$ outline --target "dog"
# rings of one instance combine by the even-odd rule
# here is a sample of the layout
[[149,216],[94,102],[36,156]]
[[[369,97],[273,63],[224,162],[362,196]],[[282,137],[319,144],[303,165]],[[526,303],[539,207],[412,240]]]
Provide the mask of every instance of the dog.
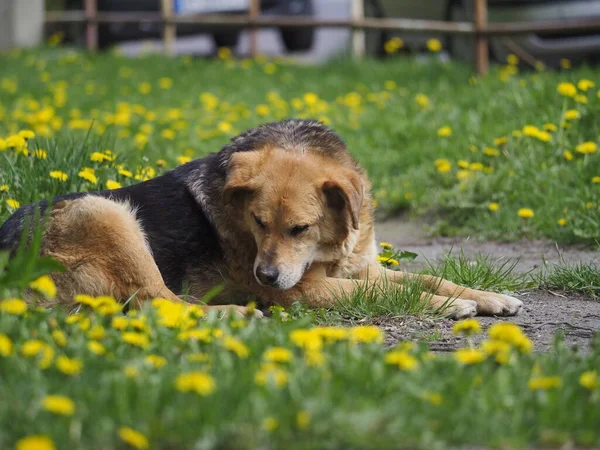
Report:
[[399,286],[416,277],[426,289],[421,298],[435,308],[444,308],[447,315],[456,319],[480,315],[516,315],[523,303],[510,296],[466,288],[434,276],[409,274],[384,268],[377,261],[377,248],[374,231],[374,206],[366,173],[352,157],[341,138],[318,121],[293,119],[259,126],[235,137],[218,152],[188,163],[148,181],[115,190],[69,194],[23,207],[14,213],[0,229],[0,248],[16,249],[26,221],[32,218],[36,208],[47,213],[41,253],[62,263],[66,271],[51,275],[57,287],[56,304],[71,304],[75,294],[109,295],[121,300],[134,296],[138,305],[146,299],[159,297],[177,301],[186,293],[188,299],[199,299],[216,286],[224,287],[215,303],[231,302],[226,304],[203,306],[207,310],[226,307],[245,315],[247,299],[253,298],[265,305],[275,304],[287,307],[300,300],[310,307],[330,307],[341,298],[351,295],[366,281],[384,288]]

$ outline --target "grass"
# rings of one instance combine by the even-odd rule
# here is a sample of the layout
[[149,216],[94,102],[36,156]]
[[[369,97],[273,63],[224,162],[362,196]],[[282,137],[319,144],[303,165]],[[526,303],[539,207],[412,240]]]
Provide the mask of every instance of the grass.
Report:
[[[26,128],[35,132],[26,149],[14,145],[0,154],[0,221],[13,210],[5,201],[14,199],[22,204],[59,193],[130,184],[160,174],[184,161],[218,150],[232,136],[258,124],[293,116],[319,118],[339,132],[372,178],[380,215],[403,210],[435,217],[432,232],[511,240],[527,237],[547,237],[563,242],[593,242],[600,237],[600,212],[599,153],[597,149],[599,100],[596,88],[585,82],[597,78],[597,70],[585,67],[561,72],[524,73],[508,76],[505,69],[496,69],[488,78],[472,79],[468,68],[459,64],[398,58],[361,64],[341,59],[319,67],[307,67],[263,59],[215,61],[185,57],[169,59],[155,55],[132,60],[118,55],[90,55],[55,48],[31,51],[16,51],[0,56],[0,137],[5,139]],[[561,96],[556,90],[560,82],[573,82],[575,97]],[[95,178],[82,179],[79,175],[83,168],[93,169]],[[517,214],[522,209],[530,209],[534,216],[523,219]],[[48,175],[57,170],[65,173],[65,182]],[[544,126],[554,132],[542,133]]]
[[[123,426],[142,434],[134,444],[147,441],[152,449],[183,448],[445,448],[453,446],[542,447],[566,445],[593,446],[600,444],[598,394],[593,385],[579,382],[582,374],[595,381],[593,369],[600,358],[598,344],[587,354],[578,354],[557,343],[553,353],[521,353],[515,346],[504,359],[486,351],[473,350],[433,356],[424,346],[404,345],[389,350],[379,344],[383,336],[376,327],[318,328],[308,319],[291,319],[276,312],[270,320],[198,318],[193,314],[150,306],[134,316],[104,315],[85,306],[79,315],[69,317],[58,311],[36,310],[12,314],[3,309],[0,313],[0,397],[0,448],[11,448],[25,436],[45,436],[61,448],[85,449],[106,448],[130,448],[119,436]],[[64,396],[55,408],[44,406],[48,395]],[[74,403],[74,410],[61,408],[66,403]]]
[[600,298],[600,267],[592,262],[569,263],[562,260],[557,264],[545,264],[545,273],[541,274],[538,279],[540,285],[549,289],[559,290],[573,292],[579,292],[588,295],[597,299]]
[[494,259],[488,255],[478,254],[473,258],[466,256],[461,248],[457,256],[453,254],[451,249],[440,262],[430,262],[426,272],[454,282],[458,284],[476,289],[497,292],[507,291],[512,292],[534,287],[536,284],[529,273],[514,271],[519,260],[505,259]]
[[[600,360],[600,342],[582,355],[557,342],[552,353],[529,353],[528,340],[517,328],[504,328],[483,347],[433,356],[423,344],[384,348],[382,332],[375,327],[323,328],[316,325],[368,321],[372,317],[424,314],[419,282],[409,282],[399,289],[384,291],[368,286],[330,310],[307,311],[300,303],[285,311],[275,308],[270,320],[200,317],[196,309],[155,304],[124,315],[114,300],[85,298],[76,315],[36,308],[19,300],[32,281],[57,267],[36,255],[37,238],[12,261],[0,257],[0,448],[12,448],[28,436],[42,436],[60,448],[398,448],[599,446],[600,400],[596,370]],[[548,237],[563,242],[593,242],[600,237],[600,191],[597,144],[600,101],[596,89],[581,80],[598,78],[594,68],[510,75],[505,67],[482,79],[471,79],[469,69],[458,64],[401,59],[363,64],[341,60],[319,67],[305,67],[263,59],[239,61],[225,57],[220,61],[152,56],[131,60],[115,54],[95,55],[50,48],[0,54],[0,222],[22,204],[64,193],[125,186],[151,178],[185,161],[218,150],[231,136],[264,122],[294,116],[319,118],[339,132],[372,178],[379,213],[388,214],[401,209],[436,217],[433,232],[510,239]],[[469,287],[499,291],[519,290],[531,285],[527,276],[514,273],[514,264],[481,256],[472,261],[459,252],[429,270]],[[597,293],[598,269],[587,265],[554,268],[546,274],[545,284]],[[557,94],[557,84],[567,81],[579,86],[573,97]],[[413,255],[391,250],[383,256],[402,262]],[[48,406],[47,395],[66,396]]]

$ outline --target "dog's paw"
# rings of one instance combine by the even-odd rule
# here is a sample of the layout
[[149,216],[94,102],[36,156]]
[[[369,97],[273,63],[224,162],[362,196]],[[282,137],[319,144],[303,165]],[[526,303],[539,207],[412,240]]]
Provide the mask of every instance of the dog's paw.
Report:
[[255,308],[256,307],[249,308],[245,306],[239,306],[237,305],[232,308],[235,312],[236,313],[244,317],[263,318],[264,314],[260,310]]
[[477,314],[477,302],[470,300],[456,299],[445,309],[445,313],[448,318],[458,320],[472,317]]
[[513,297],[502,294],[489,294],[484,301],[478,302],[478,313],[484,315],[509,316],[517,315],[522,308],[523,302]]

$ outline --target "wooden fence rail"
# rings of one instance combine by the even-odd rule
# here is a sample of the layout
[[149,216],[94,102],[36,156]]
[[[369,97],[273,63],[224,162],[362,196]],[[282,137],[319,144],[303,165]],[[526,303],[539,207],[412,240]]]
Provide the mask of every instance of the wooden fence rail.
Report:
[[[172,51],[176,35],[176,25],[181,24],[190,24],[241,29],[247,28],[251,29],[250,40],[251,53],[254,57],[258,52],[258,46],[255,30],[261,28],[279,27],[298,28],[347,28],[355,31],[368,30],[381,30],[411,33],[433,33],[449,35],[471,35],[475,37],[475,56],[477,72],[484,75],[488,70],[488,36],[510,36],[534,33],[565,33],[579,31],[600,30],[600,18],[588,18],[577,20],[567,20],[524,22],[506,22],[487,23],[487,0],[475,0],[475,22],[448,22],[444,21],[392,18],[364,18],[364,8],[354,7],[352,19],[316,19],[310,16],[278,17],[260,16],[260,0],[251,0],[250,14],[223,14],[177,15],[173,13],[173,0],[162,0],[162,12],[98,12],[96,0],[85,0],[85,11],[47,11],[45,18],[45,23],[86,23],[86,43],[89,50],[93,51],[97,49],[98,41],[98,24],[131,23],[159,23],[164,25],[163,39],[166,53]],[[353,51],[360,53],[364,52],[364,34],[353,34]],[[362,4],[363,0],[351,0]]]

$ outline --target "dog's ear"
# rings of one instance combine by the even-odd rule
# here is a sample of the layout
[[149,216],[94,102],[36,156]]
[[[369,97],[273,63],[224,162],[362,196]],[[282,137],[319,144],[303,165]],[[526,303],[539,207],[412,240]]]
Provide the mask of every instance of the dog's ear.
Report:
[[326,198],[327,206],[335,210],[342,211],[347,208],[354,229],[359,229],[360,213],[364,195],[363,190],[363,184],[359,176],[353,172],[349,171],[334,179],[330,178],[323,182],[322,186],[322,190]]
[[257,187],[256,183],[252,181],[256,172],[257,162],[258,162],[256,152],[240,152],[232,155],[227,171],[226,182],[222,194],[223,203],[227,205],[233,202],[236,197],[253,192]]

